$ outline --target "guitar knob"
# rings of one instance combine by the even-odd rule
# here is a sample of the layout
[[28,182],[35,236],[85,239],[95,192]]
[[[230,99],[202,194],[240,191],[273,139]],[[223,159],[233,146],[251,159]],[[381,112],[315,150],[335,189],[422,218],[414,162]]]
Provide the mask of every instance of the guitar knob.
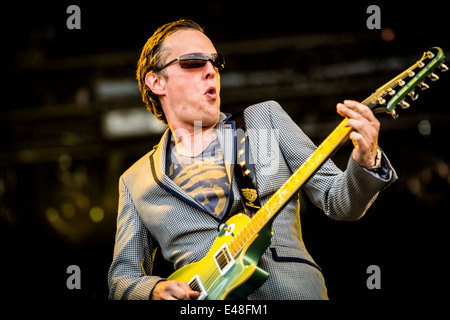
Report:
[[441,72],[445,72],[448,71],[449,68],[443,63],[439,65],[439,68]]
[[393,119],[397,119],[399,116],[396,112],[396,110],[394,109],[389,113],[392,115]]
[[425,90],[429,89],[429,85],[428,85],[424,82],[422,81],[419,85],[419,88],[420,86],[421,90]]
[[419,95],[413,90],[414,91],[412,91],[408,94],[413,101],[417,100]]
[[403,108],[401,109],[406,109],[410,107],[410,104],[408,103],[404,100],[400,101],[398,104]]
[[430,75],[427,76],[432,80],[430,81],[437,81],[439,79],[439,75],[438,77],[435,73],[431,73]]

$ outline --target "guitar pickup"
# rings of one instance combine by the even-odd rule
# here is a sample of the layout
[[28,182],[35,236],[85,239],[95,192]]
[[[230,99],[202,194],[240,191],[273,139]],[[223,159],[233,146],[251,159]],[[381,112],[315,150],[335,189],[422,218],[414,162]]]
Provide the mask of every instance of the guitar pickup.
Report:
[[188,286],[189,286],[191,290],[199,292],[200,294],[197,300],[204,300],[207,296],[208,294],[199,276],[197,274],[188,282]]
[[230,252],[226,243],[225,243],[213,256],[219,271],[221,275],[225,275],[229,270],[235,263],[235,261]]

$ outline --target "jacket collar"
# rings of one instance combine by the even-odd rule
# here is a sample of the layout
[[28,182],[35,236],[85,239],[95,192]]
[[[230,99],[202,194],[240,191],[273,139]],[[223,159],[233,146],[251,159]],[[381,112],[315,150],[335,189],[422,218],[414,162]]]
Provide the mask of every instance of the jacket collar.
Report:
[[[166,174],[166,156],[168,146],[172,137],[170,129],[167,129],[158,144],[155,148],[154,152],[150,154],[150,168],[156,182],[164,189],[181,200],[202,211],[208,213],[205,208],[191,197],[182,189],[171,180]],[[225,166],[230,184],[231,184],[233,175],[236,148],[235,133],[235,125],[234,121],[228,121],[231,115],[227,114],[221,113],[219,121],[215,128],[218,139],[223,152]]]

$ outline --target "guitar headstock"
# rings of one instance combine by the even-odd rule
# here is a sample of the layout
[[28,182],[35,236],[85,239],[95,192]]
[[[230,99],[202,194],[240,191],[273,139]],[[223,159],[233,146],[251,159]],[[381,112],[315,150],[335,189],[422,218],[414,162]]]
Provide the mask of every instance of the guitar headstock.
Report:
[[424,53],[421,59],[403,72],[379,88],[368,98],[362,102],[371,108],[374,113],[378,113],[385,112],[391,114],[394,118],[398,117],[396,110],[397,105],[404,109],[408,108],[411,105],[405,100],[407,98],[414,102],[419,97],[415,90],[417,86],[422,90],[428,89],[429,85],[424,80],[438,81],[439,77],[434,72],[437,67],[442,72],[448,71],[448,67],[443,63],[445,57],[441,48],[437,47],[433,47],[428,51]]

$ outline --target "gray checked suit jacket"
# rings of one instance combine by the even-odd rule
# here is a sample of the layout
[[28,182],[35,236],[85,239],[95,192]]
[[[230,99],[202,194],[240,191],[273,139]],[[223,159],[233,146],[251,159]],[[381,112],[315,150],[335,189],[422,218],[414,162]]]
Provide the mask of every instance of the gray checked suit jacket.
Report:
[[[108,277],[110,299],[148,299],[154,287],[162,278],[152,273],[154,250],[159,247],[165,259],[173,263],[175,269],[199,260],[208,252],[218,233],[220,222],[171,180],[165,173],[166,149],[171,136],[167,130],[157,147],[140,159],[121,176],[119,184],[120,193],[114,254]],[[317,148],[275,101],[268,101],[248,107],[244,112],[245,119],[262,205],[266,202],[270,197],[307,158]],[[298,197],[294,197],[274,220],[272,243],[260,259],[259,266],[270,273],[268,280],[256,291],[247,298],[252,299],[327,299],[327,291],[321,271],[307,251],[301,238]],[[306,196],[330,217],[339,220],[355,220],[362,217],[380,192],[398,178],[387,158],[383,155],[386,179],[361,167],[350,157],[346,170],[341,172],[329,159],[315,174],[302,189]],[[234,124],[227,115],[221,113],[221,118],[215,129],[223,151],[225,164],[232,187],[229,216],[242,210],[239,192],[232,173],[235,154]]]

